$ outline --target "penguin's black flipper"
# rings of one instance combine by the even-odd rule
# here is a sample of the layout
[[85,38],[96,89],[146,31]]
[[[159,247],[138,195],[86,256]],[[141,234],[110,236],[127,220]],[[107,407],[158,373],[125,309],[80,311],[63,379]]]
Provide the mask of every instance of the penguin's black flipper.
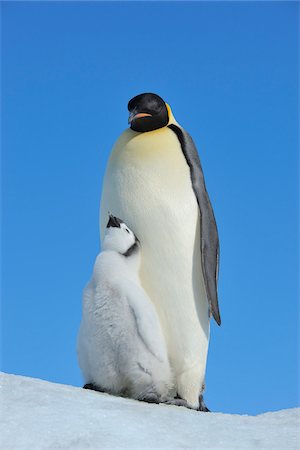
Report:
[[167,125],[176,135],[181,145],[182,150],[190,170],[190,175],[193,189],[196,197],[200,212],[200,223],[201,259],[202,269],[208,301],[210,306],[210,311],[219,326],[221,322],[218,300],[217,287],[219,264],[219,241],[216,223],[213,211],[208,194],[206,190],[205,181],[198,153],[194,143],[190,135],[184,130],[174,124]]

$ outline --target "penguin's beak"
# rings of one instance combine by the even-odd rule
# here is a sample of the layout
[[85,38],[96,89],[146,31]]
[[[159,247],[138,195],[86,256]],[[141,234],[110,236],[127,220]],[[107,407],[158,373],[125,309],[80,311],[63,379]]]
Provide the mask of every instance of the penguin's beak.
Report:
[[112,227],[120,228],[122,221],[122,220],[114,216],[110,213],[109,214],[109,220],[107,224],[107,228]]
[[151,117],[152,115],[148,113],[138,113],[132,112],[134,113],[131,113],[128,119],[128,123],[130,124],[133,120],[145,117]]

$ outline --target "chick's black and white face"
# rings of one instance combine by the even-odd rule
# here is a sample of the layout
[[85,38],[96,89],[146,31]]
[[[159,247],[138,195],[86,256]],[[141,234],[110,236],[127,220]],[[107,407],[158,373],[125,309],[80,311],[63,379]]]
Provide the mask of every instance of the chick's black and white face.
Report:
[[111,250],[116,251],[123,254],[127,252],[132,246],[138,246],[138,240],[135,235],[124,222],[120,219],[110,214],[103,243],[103,248],[106,250]]
[[145,93],[137,96],[131,99],[128,104],[130,128],[135,131],[140,132],[146,132],[161,128],[167,125],[169,120],[167,107],[163,99],[157,95],[152,93]]

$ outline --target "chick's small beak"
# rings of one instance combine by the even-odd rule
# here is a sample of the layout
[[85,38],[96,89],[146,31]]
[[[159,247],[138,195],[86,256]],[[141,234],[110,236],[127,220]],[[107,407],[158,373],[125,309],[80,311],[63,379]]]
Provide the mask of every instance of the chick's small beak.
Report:
[[135,112],[131,113],[128,120],[129,125],[133,120],[145,117],[151,117],[152,115],[148,113],[133,113]]

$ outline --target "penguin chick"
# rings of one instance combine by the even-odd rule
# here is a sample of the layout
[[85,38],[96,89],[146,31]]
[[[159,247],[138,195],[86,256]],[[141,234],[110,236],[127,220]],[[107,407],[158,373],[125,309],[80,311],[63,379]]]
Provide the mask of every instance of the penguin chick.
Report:
[[138,274],[140,263],[140,244],[133,232],[118,218],[110,214],[103,243],[103,250],[96,259],[92,278],[85,289],[83,296],[83,314],[78,339],[78,361],[86,383],[85,387],[118,395],[128,396],[135,399],[158,403],[163,402],[184,405],[182,401],[171,398],[169,394],[173,387],[173,379],[163,335],[157,314],[150,300],[141,286]]

